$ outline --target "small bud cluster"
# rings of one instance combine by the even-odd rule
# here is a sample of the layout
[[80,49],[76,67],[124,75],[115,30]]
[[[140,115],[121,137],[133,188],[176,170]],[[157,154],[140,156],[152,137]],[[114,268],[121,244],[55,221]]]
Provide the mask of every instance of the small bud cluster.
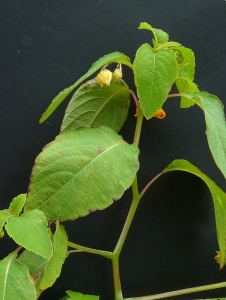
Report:
[[102,87],[105,85],[109,86],[112,80],[117,81],[121,79],[122,77],[122,72],[121,63],[114,71],[114,72],[109,71],[111,70],[106,69],[102,69],[98,75],[97,76],[97,80],[98,84]]

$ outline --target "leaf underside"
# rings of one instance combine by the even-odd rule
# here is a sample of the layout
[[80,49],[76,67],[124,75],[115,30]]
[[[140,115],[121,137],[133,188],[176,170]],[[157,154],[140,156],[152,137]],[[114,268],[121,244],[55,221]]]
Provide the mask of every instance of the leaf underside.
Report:
[[184,94],[184,97],[190,99],[196,103],[203,111],[205,116],[206,126],[207,129],[206,132],[208,142],[211,152],[216,164],[223,174],[226,179],[226,125],[224,112],[223,108],[223,104],[221,102],[216,96],[209,94],[205,92],[198,92],[196,93],[190,93]]
[[117,132],[120,130],[127,117],[130,101],[128,88],[122,81],[118,82],[111,82],[110,86],[104,85],[102,88],[94,79],[87,82],[76,91],[68,105],[61,127],[61,132],[69,132],[79,128],[84,127],[106,126],[111,128]]
[[39,296],[41,293],[39,289],[39,285],[42,277],[44,273],[44,268],[45,266],[48,261],[48,259],[36,254],[36,253],[26,250],[24,250],[21,255],[17,258],[18,261],[27,267],[32,278],[35,284],[36,290],[37,295]]
[[193,174],[201,178],[207,185],[212,195],[214,205],[216,225],[217,231],[218,242],[220,250],[221,257],[220,258],[220,267],[222,268],[226,263],[226,194],[207,176],[203,173],[196,167],[187,161],[185,160],[175,160],[161,173],[163,174],[170,171],[185,171]]
[[114,52],[109,54],[102,57],[94,63],[88,71],[72,85],[62,91],[54,98],[49,106],[43,114],[39,122],[41,123],[45,121],[55,110],[68,95],[80,84],[99,69],[106,65],[114,62],[126,64],[132,68],[132,64],[130,62],[130,58],[125,55],[119,52]]

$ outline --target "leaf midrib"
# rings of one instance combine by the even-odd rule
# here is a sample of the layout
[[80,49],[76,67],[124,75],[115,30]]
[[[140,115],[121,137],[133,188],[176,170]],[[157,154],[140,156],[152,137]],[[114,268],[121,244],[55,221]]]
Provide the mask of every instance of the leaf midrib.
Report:
[[46,204],[46,202],[51,200],[51,198],[52,198],[70,182],[82,172],[86,168],[91,164],[97,159],[99,159],[102,155],[107,153],[110,150],[115,147],[120,145],[121,144],[127,144],[123,141],[121,141],[111,146],[98,155],[93,159],[89,162],[78,172],[59,189],[49,198],[45,200],[47,201],[42,202],[42,204],[38,207],[40,208]]

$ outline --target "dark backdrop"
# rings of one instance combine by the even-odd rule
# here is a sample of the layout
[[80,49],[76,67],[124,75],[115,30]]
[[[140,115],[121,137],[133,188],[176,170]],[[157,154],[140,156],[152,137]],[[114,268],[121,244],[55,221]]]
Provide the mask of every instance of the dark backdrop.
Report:
[[[44,145],[53,140],[59,131],[60,122],[63,116],[67,101],[42,125],[38,125],[39,118],[54,96],[60,91],[73,83],[86,72],[93,62],[103,55],[115,51],[120,51],[134,59],[136,50],[142,43],[150,42],[150,32],[136,30],[141,21],[145,21],[168,32],[171,40],[177,41],[194,50],[197,64],[196,81],[200,88],[218,96],[225,104],[226,82],[226,2],[222,0],[110,0],[89,0],[0,0],[0,118],[1,122],[0,147],[0,209],[6,208],[13,197],[27,191],[31,169],[35,159]],[[226,277],[226,269],[220,270],[214,259],[215,253],[218,249],[212,200],[209,191],[202,181],[191,175],[176,171],[160,178],[146,194],[142,200],[121,256],[121,275],[124,297],[145,295],[189,287],[225,281]],[[179,99],[171,99],[163,106],[168,116],[163,120],[153,119],[144,123],[140,146],[141,151],[140,160],[139,183],[141,188],[154,176],[167,166],[174,159],[184,157],[216,181],[219,186],[226,190],[225,180],[213,162],[206,140],[203,114],[197,106],[186,110],[179,109]],[[113,300],[113,290],[110,260],[83,253],[69,256],[63,268],[62,276],[52,288],[43,293],[40,299],[58,299],[64,295],[65,290],[70,289],[84,293],[100,295],[102,300]],[[127,191],[123,198],[105,210],[96,212],[70,223],[65,223],[71,241],[92,247],[112,250],[119,236],[131,202],[131,192]],[[133,105],[130,111],[128,120],[120,132],[128,142],[132,142],[133,131],[135,122]],[[226,296],[226,288],[198,294],[182,296],[176,299],[188,299]],[[0,241],[0,259],[15,249],[15,244],[7,237]],[[128,73],[128,83],[133,88],[132,76]]]

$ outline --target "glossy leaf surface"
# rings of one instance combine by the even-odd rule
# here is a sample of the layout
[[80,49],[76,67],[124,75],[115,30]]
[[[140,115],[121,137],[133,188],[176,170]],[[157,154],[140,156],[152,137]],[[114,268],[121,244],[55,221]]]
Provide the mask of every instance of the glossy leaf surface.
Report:
[[226,194],[207,176],[203,173],[196,167],[187,161],[185,160],[175,160],[162,172],[163,174],[170,171],[185,171],[193,174],[201,178],[207,185],[211,192],[214,204],[215,215],[217,232],[219,246],[221,255],[220,262],[221,269],[226,263],[226,242],[225,244],[226,238]]
[[137,87],[137,91],[140,102],[141,107],[146,118],[149,119],[154,116],[158,109],[160,109],[166,100],[172,85],[176,79],[177,75],[177,63],[176,58],[174,52],[168,49],[162,50],[155,53],[149,44],[144,44],[138,49],[134,63],[135,83]]
[[9,300],[33,300],[37,299],[36,296],[36,292],[33,280],[32,279],[26,266],[25,266],[16,260],[13,254],[11,254],[4,259],[0,261],[0,299]]
[[184,94],[184,96],[193,101],[202,108],[205,116],[206,126],[207,130],[206,131],[207,138],[210,149],[216,164],[223,174],[226,179],[226,125],[224,112],[223,108],[223,104],[221,102],[216,96],[209,94],[205,92],[197,92],[199,93]]
[[50,238],[49,232],[47,226],[47,221],[45,216],[42,211],[35,209],[36,210],[29,211],[24,213],[18,217],[13,218],[9,220],[5,226],[5,228],[8,234],[18,245],[22,245],[24,248],[42,256],[48,258],[50,258],[52,254],[52,244]]
[[132,68],[133,67],[131,63],[130,64],[130,59],[125,55],[119,52],[114,52],[109,54],[102,57],[94,63],[93,64],[91,68],[79,79],[72,85],[62,91],[53,99],[51,104],[50,105],[43,114],[40,120],[40,123],[44,122],[53,112],[69,94],[80,84],[99,69],[106,65],[114,62],[121,63],[127,65]]
[[79,128],[84,127],[106,126],[111,128],[118,132],[120,130],[126,119],[130,102],[128,87],[122,82],[111,82],[110,86],[104,85],[102,88],[95,79],[87,82],[76,91],[71,100],[67,108],[61,127],[61,132],[69,132]]
[[53,285],[56,280],[60,275],[61,270],[64,262],[66,258],[67,244],[68,239],[67,236],[66,232],[63,225],[57,223],[56,230],[53,237],[53,254],[48,263],[46,264],[44,274],[41,280],[39,287],[42,291]]
[[113,199],[117,200],[121,197],[124,191],[131,185],[139,166],[138,161],[138,150],[136,146],[127,144],[119,135],[109,128],[105,127],[99,127],[95,128],[85,128],[77,130],[73,132],[59,135],[56,140],[46,146],[42,153],[37,157],[35,166],[34,166],[27,200],[25,208],[26,211],[36,208],[43,210],[49,221],[56,219],[60,221],[71,220],[75,219],[80,216],[85,216],[91,211],[99,209],[104,209],[113,203]]

